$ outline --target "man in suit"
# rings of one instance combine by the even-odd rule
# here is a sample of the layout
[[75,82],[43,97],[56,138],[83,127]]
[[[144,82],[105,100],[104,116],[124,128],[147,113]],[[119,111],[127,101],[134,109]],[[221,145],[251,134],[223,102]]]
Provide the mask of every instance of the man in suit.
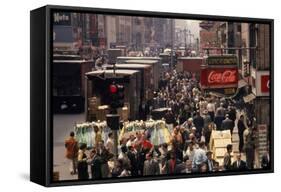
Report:
[[216,162],[212,157],[212,153],[213,155],[212,151],[208,151],[206,152],[207,160],[206,159],[207,171],[210,172],[214,172],[215,170],[215,166]]
[[216,124],[216,129],[220,131],[221,131],[222,123],[225,118],[225,114],[224,116],[223,113],[220,111],[218,111],[214,119],[214,123]]
[[146,154],[146,161],[145,159],[143,170],[143,174],[144,176],[149,175],[158,175],[159,173],[159,166],[157,162],[153,159],[152,160],[152,155],[153,154],[150,153]]
[[231,135],[232,134],[234,127],[235,126],[234,121],[229,118],[229,114],[226,114],[226,119],[222,121],[222,128],[221,126],[222,130],[230,130],[231,131]]
[[218,115],[218,114],[223,116],[223,118],[226,114],[224,113],[226,113],[226,109],[224,108],[224,104],[222,103],[220,103],[220,108],[219,106],[216,110],[216,115]]
[[230,106],[228,111],[229,117],[233,122],[236,120],[236,110],[234,106]]
[[233,170],[237,170],[244,171],[248,169],[247,165],[245,161],[241,160],[241,155],[239,152],[236,156],[236,161],[233,162],[232,167]]
[[232,167],[231,164],[232,166],[231,161],[231,156],[232,150],[233,148],[231,144],[228,144],[226,148],[227,148],[227,151],[225,155],[224,156],[223,164],[224,166],[224,170],[231,170]]
[[237,127],[238,127],[239,143],[239,152],[241,153],[244,146],[244,141],[243,134],[246,128],[244,121],[244,115],[241,115],[239,120],[238,121]]
[[136,153],[133,147],[131,146],[129,146],[128,149],[129,151],[127,153],[128,158],[130,161],[131,169],[130,169],[132,176],[137,176],[138,174],[137,164]]
[[196,127],[196,134],[200,139],[202,131],[202,130],[204,126],[204,119],[201,115],[200,117],[200,112],[198,111],[197,110],[196,114],[193,119],[194,126]]
[[101,158],[99,153],[97,153],[96,149],[93,149],[91,153],[92,162],[91,163],[91,172],[92,178],[93,180],[97,179],[101,179],[102,178],[101,165]]

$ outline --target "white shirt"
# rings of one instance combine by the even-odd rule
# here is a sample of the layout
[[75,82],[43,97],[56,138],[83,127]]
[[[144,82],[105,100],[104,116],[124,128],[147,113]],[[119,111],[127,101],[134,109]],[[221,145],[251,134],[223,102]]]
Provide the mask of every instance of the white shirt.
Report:
[[209,103],[208,102],[207,107],[208,112],[215,112],[215,104],[213,103]]
[[198,149],[196,149],[194,155],[192,163],[192,167],[194,168],[198,168],[198,166],[207,160],[206,151],[200,148]]
[[193,161],[194,156],[195,152],[195,150],[194,148],[191,152],[189,148],[188,148],[184,153],[183,155],[185,156],[186,154],[189,158],[189,160]]
[[106,148],[108,149],[110,153],[113,153],[113,149],[114,145],[113,140],[110,138],[109,137],[106,143]]

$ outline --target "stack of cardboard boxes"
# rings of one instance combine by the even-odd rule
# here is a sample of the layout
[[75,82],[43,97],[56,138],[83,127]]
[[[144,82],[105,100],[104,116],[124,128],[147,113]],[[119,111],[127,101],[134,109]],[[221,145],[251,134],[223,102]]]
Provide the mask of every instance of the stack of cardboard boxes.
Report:
[[[106,119],[106,115],[110,113],[110,109],[108,105],[101,105],[100,100],[100,98],[96,97],[92,97],[88,99],[88,121],[98,121],[96,120],[105,121]],[[120,116],[120,120],[126,121],[129,119],[130,109],[129,103],[125,103],[123,108],[118,108],[118,110],[117,111]]]
[[230,130],[221,131],[217,131],[213,130],[211,136],[210,144],[210,148],[213,152],[213,158],[217,161],[218,161],[220,166],[224,164],[223,163],[224,156],[227,151],[226,147],[228,144],[232,144],[231,135]]

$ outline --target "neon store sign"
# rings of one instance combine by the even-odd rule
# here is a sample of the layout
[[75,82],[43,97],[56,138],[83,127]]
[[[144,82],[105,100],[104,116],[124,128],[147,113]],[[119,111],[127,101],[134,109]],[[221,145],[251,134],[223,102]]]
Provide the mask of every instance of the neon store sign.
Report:
[[223,84],[236,83],[237,81],[237,70],[233,70],[235,69],[231,70],[227,70],[223,71],[212,70],[209,72],[208,79],[208,83],[211,84]]

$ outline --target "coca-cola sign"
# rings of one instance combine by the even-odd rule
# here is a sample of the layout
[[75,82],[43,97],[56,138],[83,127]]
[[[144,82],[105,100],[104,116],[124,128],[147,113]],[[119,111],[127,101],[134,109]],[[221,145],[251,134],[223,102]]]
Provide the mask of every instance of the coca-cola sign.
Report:
[[208,83],[211,84],[215,83],[216,84],[220,84],[235,83],[237,81],[236,74],[237,71],[235,70],[229,70],[221,71],[213,70],[209,72],[208,79]]
[[206,69],[203,69],[201,72],[201,85],[206,87],[213,88],[211,87],[217,88],[221,88],[232,87],[236,87],[238,83],[238,72],[237,68],[210,68]]
[[264,93],[269,93],[270,87],[270,76],[268,75],[261,75],[261,92]]

